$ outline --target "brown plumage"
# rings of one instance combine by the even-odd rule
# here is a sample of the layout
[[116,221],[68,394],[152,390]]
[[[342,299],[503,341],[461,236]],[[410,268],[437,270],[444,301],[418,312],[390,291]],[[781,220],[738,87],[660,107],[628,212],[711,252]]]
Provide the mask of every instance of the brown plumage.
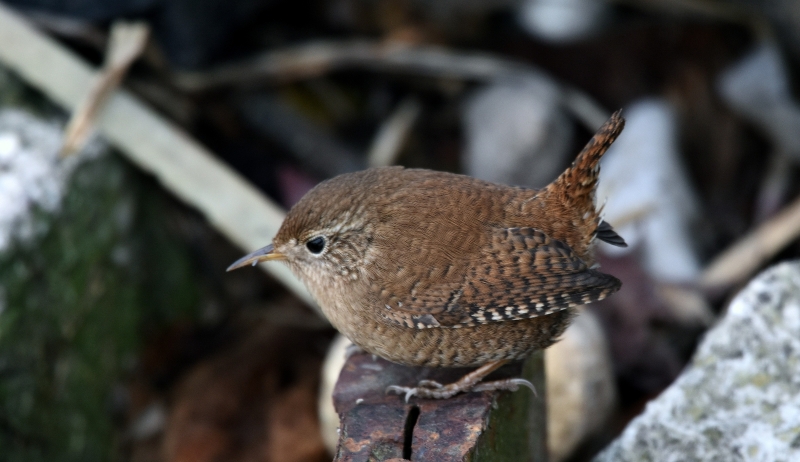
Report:
[[593,201],[601,157],[622,129],[624,122],[618,112],[600,129],[569,168],[545,189],[535,190],[495,184],[460,175],[399,167],[379,168],[338,176],[315,187],[289,212],[272,245],[240,260],[231,269],[261,260],[282,259],[307,286],[332,324],[362,349],[401,364],[445,367],[472,366],[519,359],[554,342],[568,325],[572,307],[602,299],[620,288],[619,280],[594,269],[593,246],[597,238],[622,246],[625,242],[600,217]]

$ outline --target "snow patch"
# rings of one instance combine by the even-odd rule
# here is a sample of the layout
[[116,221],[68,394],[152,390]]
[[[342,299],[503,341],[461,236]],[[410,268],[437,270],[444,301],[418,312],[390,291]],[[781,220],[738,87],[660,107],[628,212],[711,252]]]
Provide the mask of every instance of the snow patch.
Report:
[[27,241],[46,230],[33,216],[36,209],[52,214],[58,211],[69,179],[75,168],[86,159],[96,157],[103,149],[103,144],[96,140],[90,143],[84,150],[65,159],[60,159],[58,155],[62,140],[63,122],[54,120],[43,120],[27,112],[16,109],[1,109],[0,114],[0,252],[6,251],[15,241]]

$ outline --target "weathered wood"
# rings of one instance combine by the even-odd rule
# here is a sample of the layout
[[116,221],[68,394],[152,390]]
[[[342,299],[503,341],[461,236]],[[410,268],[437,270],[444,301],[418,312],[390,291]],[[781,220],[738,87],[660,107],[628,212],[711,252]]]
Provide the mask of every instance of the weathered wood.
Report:
[[545,461],[547,457],[544,367],[543,353],[537,352],[524,364],[518,363],[503,367],[489,378],[524,376],[536,386],[538,397],[525,388],[512,392],[483,392],[462,394],[446,400],[432,400],[413,398],[407,404],[402,396],[385,394],[386,387],[393,384],[412,385],[424,378],[446,383],[456,380],[471,369],[436,369],[403,367],[367,354],[354,355],[345,364],[334,391],[334,405],[340,417],[340,437],[335,461],[347,462],[380,461],[396,458],[417,461]]

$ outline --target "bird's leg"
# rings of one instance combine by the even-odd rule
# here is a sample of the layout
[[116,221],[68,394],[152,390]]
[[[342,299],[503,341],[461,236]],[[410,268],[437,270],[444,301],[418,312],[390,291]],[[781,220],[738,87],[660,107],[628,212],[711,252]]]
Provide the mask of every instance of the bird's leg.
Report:
[[488,363],[467,374],[457,381],[446,385],[430,380],[421,380],[416,387],[407,387],[392,385],[387,388],[387,393],[394,393],[405,395],[406,403],[413,395],[422,398],[445,399],[462,392],[475,391],[506,390],[516,391],[520,385],[527,386],[535,393],[535,389],[529,381],[520,378],[506,379],[483,383],[478,383],[485,377],[508,362],[508,360],[501,360]]

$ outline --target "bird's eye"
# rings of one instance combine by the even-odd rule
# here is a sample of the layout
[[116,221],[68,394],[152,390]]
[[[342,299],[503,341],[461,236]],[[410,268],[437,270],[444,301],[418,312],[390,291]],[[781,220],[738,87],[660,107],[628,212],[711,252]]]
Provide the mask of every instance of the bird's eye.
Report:
[[311,239],[306,242],[306,246],[309,251],[314,254],[318,254],[322,252],[325,246],[325,240],[322,236],[318,236]]

